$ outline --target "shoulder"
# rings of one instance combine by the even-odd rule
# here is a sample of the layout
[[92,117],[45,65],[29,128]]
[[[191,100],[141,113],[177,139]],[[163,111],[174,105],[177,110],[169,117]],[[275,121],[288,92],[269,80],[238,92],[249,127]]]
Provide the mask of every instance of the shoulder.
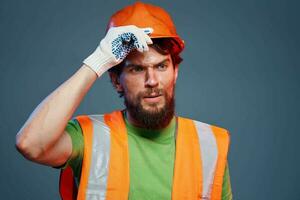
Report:
[[88,123],[93,122],[91,123],[103,122],[104,120],[104,115],[106,114],[81,114],[83,115],[79,115],[75,117],[71,120],[69,121],[77,121],[79,125],[83,126],[87,124]]
[[71,134],[81,132],[82,130],[80,126],[80,124],[76,118],[73,118],[69,120],[66,126],[65,130],[69,133]]
[[113,116],[115,112],[115,111],[111,113],[97,114],[89,114],[79,115],[73,118],[77,120],[79,125],[80,125],[81,129],[84,134],[82,135],[86,135],[86,133],[92,134],[93,131],[91,130],[99,130],[99,128],[102,130],[109,128],[109,124],[108,122],[112,120],[114,121],[118,121]]
[[80,123],[84,123],[86,121],[91,121],[96,123],[98,122],[102,123],[105,121],[105,117],[106,119],[111,118],[115,119],[117,117],[121,117],[122,119],[122,111],[120,110],[115,110],[113,111],[108,113],[98,114],[87,114],[79,115],[75,117]]
[[209,132],[211,131],[216,135],[220,137],[225,137],[229,139],[230,135],[228,129],[227,129],[223,127],[207,123],[199,121],[194,119],[188,118],[186,117],[178,116],[178,118],[184,120],[184,121],[188,121],[193,122],[198,131],[205,132]]

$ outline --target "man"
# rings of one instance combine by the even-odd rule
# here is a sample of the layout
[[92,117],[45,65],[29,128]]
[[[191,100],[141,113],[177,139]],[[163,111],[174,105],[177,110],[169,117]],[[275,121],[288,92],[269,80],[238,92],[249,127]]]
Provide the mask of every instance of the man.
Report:
[[[16,147],[24,156],[32,161],[62,169],[60,180],[60,192],[63,199],[173,199],[232,199],[227,160],[227,155],[229,143],[229,136],[226,130],[190,119],[179,117],[175,115],[174,91],[181,59],[179,54],[184,49],[184,42],[177,34],[173,23],[167,12],[159,7],[139,2],[126,7],[114,14],[109,21],[106,35],[92,54],[84,60],[83,66],[71,77],[47,97],[34,111],[17,135]],[[85,95],[97,78],[101,77],[108,70],[113,85],[124,101],[126,109],[102,115],[82,115],[70,120],[73,114]]]

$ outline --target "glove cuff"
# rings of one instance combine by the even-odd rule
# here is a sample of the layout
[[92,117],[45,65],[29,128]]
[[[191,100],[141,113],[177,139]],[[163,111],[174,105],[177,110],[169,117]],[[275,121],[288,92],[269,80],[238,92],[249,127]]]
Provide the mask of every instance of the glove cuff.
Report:
[[113,65],[114,60],[112,56],[100,50],[102,49],[98,46],[94,52],[83,61],[83,63],[90,67],[93,71],[95,71],[98,77],[98,78]]

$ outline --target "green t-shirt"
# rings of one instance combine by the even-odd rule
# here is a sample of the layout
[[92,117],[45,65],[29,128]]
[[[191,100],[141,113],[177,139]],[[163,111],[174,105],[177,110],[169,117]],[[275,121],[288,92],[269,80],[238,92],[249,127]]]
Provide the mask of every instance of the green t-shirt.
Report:
[[[130,124],[125,117],[125,121],[128,135],[130,171],[130,183],[129,200],[138,200],[142,199],[146,200],[162,199],[166,200],[171,199],[175,154],[175,136],[176,122],[175,117],[167,127],[159,131],[152,131],[136,127]],[[81,166],[83,155],[83,149],[84,145],[81,127],[76,119],[71,119],[66,126],[66,130],[72,138],[72,144],[73,148],[72,153],[69,159],[66,163],[63,168],[70,165],[73,170],[77,184],[80,180]],[[232,196],[228,166],[226,166],[224,177],[222,195],[222,200],[231,200]]]

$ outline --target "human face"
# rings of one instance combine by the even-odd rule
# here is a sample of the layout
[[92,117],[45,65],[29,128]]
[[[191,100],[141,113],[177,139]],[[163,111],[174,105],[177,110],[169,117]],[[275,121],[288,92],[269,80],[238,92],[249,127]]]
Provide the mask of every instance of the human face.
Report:
[[[172,118],[174,113],[174,102],[174,89],[178,73],[178,67],[173,65],[170,55],[163,55],[159,53],[153,48],[149,46],[149,50],[142,53],[137,51],[131,52],[127,57],[124,64],[123,70],[120,76],[120,90],[124,92],[125,103],[127,107],[129,120],[137,125],[150,127],[154,128],[167,125]],[[146,116],[146,120],[139,120]],[[161,119],[160,123],[158,120],[159,116]],[[138,115],[138,113],[142,113],[142,115]],[[155,126],[156,121],[158,124]],[[151,127],[152,122],[154,125]]]

